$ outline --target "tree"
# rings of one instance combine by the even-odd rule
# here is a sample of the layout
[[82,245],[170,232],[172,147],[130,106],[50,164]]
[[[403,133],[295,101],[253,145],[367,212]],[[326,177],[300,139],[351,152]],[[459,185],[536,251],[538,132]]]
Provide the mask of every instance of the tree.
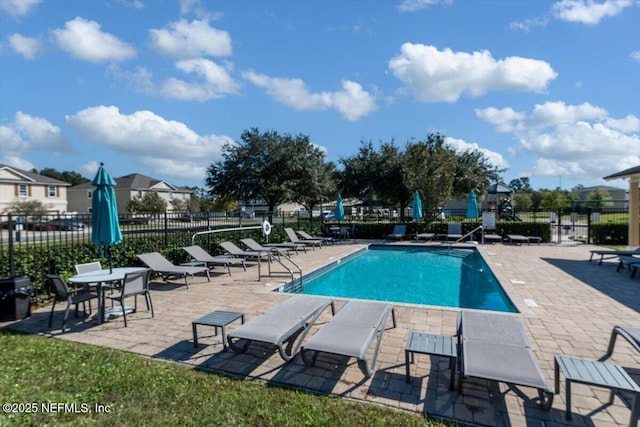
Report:
[[540,202],[541,207],[546,209],[553,210],[568,208],[572,206],[573,199],[571,193],[565,190],[554,189],[556,190],[541,190],[541,204]]
[[161,198],[157,192],[146,192],[141,196],[139,195],[133,198],[127,205],[127,210],[131,213],[162,213],[167,211],[167,202]]
[[10,203],[6,210],[10,213],[15,215],[30,216],[38,216],[47,214],[48,210],[44,204],[38,200],[17,200]]
[[45,168],[38,172],[37,171],[33,171],[41,175],[56,179],[62,181],[69,183],[73,186],[87,182],[90,182],[90,180],[82,176],[78,173],[73,171],[69,171],[59,172],[52,168]]
[[530,181],[528,177],[520,177],[522,178],[515,179],[511,181],[510,182],[508,186],[508,187],[512,189],[516,192],[522,192],[529,193],[533,192],[533,188],[530,185]]
[[514,206],[521,210],[524,209],[529,209],[533,206],[533,201],[532,194],[527,192],[522,191],[518,191],[513,194],[513,202]]
[[321,166],[325,155],[309,141],[309,137],[303,135],[293,136],[289,134],[281,135],[275,131],[261,133],[258,129],[254,128],[243,132],[240,143],[226,144],[222,151],[223,160],[210,165],[207,171],[207,177],[205,181],[211,195],[221,197],[225,200],[263,200],[272,213],[277,205],[287,201],[299,200],[314,201],[323,190],[315,187],[307,181],[312,178],[314,168]]
[[613,200],[609,192],[603,189],[595,189],[588,194],[587,199],[586,206],[592,208],[600,208],[609,207],[613,206]]
[[357,154],[350,157],[340,159],[343,169],[338,178],[338,184],[343,196],[350,197],[354,197],[363,200],[377,198],[375,186],[375,181],[376,169],[378,161],[378,154],[374,148],[371,141],[367,142],[361,141],[361,145]]
[[434,212],[439,207],[443,206],[452,196],[456,170],[456,152],[444,143],[444,137],[438,134],[429,134],[425,140],[411,143],[406,147],[405,178],[408,188],[418,190],[422,199],[424,210]]
[[466,198],[470,191],[482,192],[490,186],[491,182],[496,182],[499,178],[499,174],[504,171],[491,164],[486,156],[480,151],[476,149],[469,149],[463,152],[455,154],[455,173],[452,191],[452,197],[458,199],[462,199]]
[[382,144],[375,168],[375,178],[374,185],[379,196],[385,200],[399,207],[401,218],[403,218],[405,209],[411,201],[412,196],[412,192],[408,187],[406,182],[405,165],[405,155],[393,142]]

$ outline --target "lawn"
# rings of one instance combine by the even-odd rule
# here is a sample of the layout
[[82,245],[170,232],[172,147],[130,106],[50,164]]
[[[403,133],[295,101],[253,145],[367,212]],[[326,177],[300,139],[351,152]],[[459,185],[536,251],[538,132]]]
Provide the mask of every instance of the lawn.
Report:
[[4,408],[0,416],[0,426],[87,425],[115,426],[128,425],[188,426],[221,425],[256,426],[452,426],[456,424],[426,418],[418,414],[404,412],[376,405],[352,402],[329,396],[323,396],[272,386],[259,381],[236,379],[116,350],[39,336],[22,334],[0,329],[0,394]]

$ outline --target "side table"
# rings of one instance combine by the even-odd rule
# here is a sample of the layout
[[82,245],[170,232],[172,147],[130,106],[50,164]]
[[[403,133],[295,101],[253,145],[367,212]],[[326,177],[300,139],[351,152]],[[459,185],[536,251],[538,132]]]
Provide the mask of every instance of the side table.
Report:
[[449,389],[453,391],[456,372],[457,350],[456,337],[450,336],[444,336],[411,331],[408,336],[405,351],[406,380],[407,384],[411,382],[410,369],[410,363],[414,362],[414,353],[435,355],[449,358],[449,366],[451,373]]
[[217,335],[218,328],[220,327],[222,331],[222,338],[223,348],[226,352],[227,346],[226,331],[225,329],[227,325],[240,318],[242,324],[244,324],[244,314],[235,312],[216,310],[192,322],[192,327],[194,347],[198,347],[197,325],[214,326],[214,335]]
[[565,418],[570,421],[572,417],[571,410],[571,382],[579,383],[607,388],[611,390],[609,402],[612,403],[615,391],[626,391],[631,392],[633,396],[632,400],[631,415],[629,426],[633,427],[637,425],[640,412],[640,388],[622,367],[618,365],[560,355],[556,355],[554,364],[555,384],[555,393],[559,393],[560,380],[559,382],[560,372],[562,372],[565,378],[566,398],[566,409]]

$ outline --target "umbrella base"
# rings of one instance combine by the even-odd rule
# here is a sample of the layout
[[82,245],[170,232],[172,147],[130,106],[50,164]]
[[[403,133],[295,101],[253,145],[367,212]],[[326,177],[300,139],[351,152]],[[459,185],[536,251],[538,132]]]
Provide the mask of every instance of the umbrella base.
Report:
[[[119,317],[123,315],[122,311],[122,307],[118,306],[117,307],[113,307],[105,309],[104,318],[104,320],[108,320]],[[134,311],[133,307],[127,306],[125,306],[125,310],[126,314],[130,314]]]

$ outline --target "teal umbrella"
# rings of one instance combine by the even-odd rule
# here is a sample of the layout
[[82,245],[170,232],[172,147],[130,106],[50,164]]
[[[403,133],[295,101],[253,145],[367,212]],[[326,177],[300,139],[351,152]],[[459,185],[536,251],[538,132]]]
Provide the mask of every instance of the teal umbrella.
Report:
[[414,194],[413,202],[412,207],[412,218],[418,220],[416,219],[421,219],[423,216],[422,203],[418,192],[417,190]]
[[341,220],[345,218],[344,208],[342,199],[340,193],[337,197],[335,213],[335,217],[337,220]]
[[110,271],[112,270],[111,245],[118,244],[122,242],[122,235],[119,223],[116,197],[114,189],[116,183],[101,163],[97,173],[91,183],[96,187],[92,195],[92,242],[100,247],[106,247]]
[[476,218],[479,216],[476,195],[475,193],[472,189],[469,193],[467,207],[466,217],[469,218]]

